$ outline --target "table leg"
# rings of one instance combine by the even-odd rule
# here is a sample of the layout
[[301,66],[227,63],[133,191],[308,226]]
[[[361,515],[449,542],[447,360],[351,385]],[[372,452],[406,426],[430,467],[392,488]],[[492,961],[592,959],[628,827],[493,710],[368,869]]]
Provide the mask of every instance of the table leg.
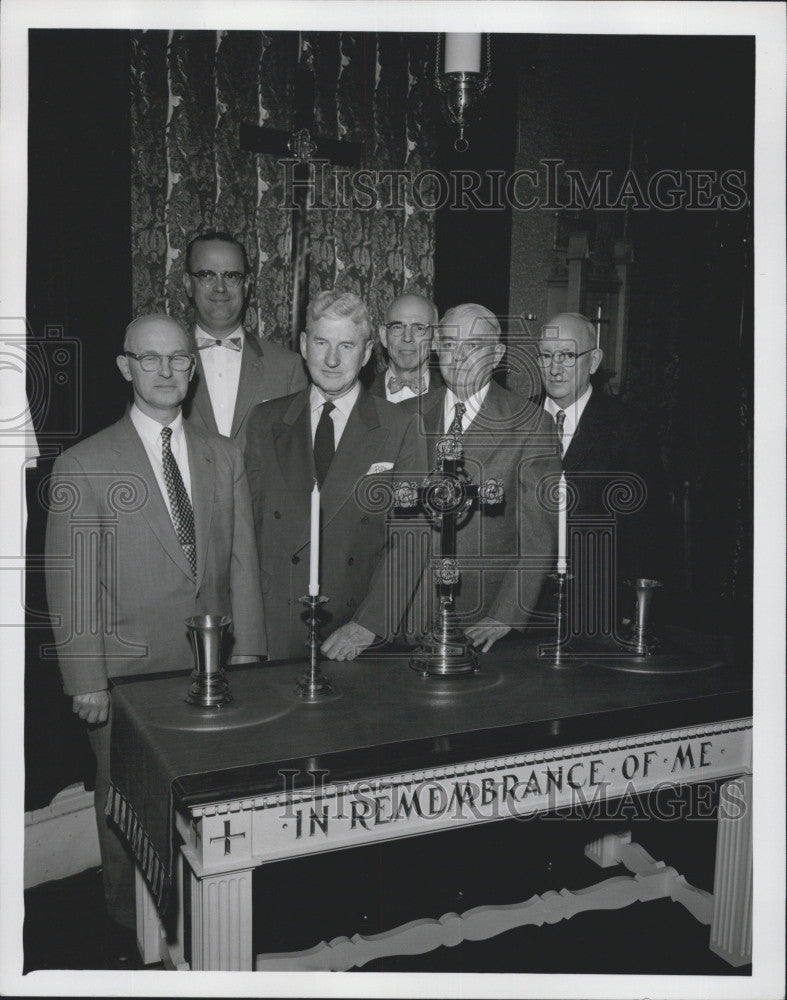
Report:
[[241,868],[228,866],[218,871],[214,868],[209,871],[203,869],[196,851],[185,845],[181,850],[188,867],[183,877],[187,880],[191,906],[191,969],[217,971],[251,971],[253,967],[252,942],[252,883],[253,865]]
[[143,965],[155,964],[161,960],[161,941],[164,933],[158,915],[153,897],[140,869],[137,866],[135,874],[136,912],[136,924],[137,944]]
[[714,882],[714,902],[711,922],[710,949],[735,967],[748,964],[752,961],[752,892],[753,878],[752,855],[752,775],[745,775],[723,783],[720,788],[720,795]]

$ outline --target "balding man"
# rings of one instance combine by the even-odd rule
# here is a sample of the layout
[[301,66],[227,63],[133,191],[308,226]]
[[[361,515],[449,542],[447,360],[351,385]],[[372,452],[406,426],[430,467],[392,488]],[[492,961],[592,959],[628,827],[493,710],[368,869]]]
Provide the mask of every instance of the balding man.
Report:
[[[97,762],[95,798],[107,912],[120,927],[135,927],[134,867],[104,812],[108,797],[111,700],[109,680],[120,676],[190,668],[193,663],[183,620],[198,613],[227,614],[233,619],[232,656],[237,662],[266,654],[266,638],[251,503],[240,449],[232,441],[183,421],[180,408],[196,365],[191,337],[178,321],[163,315],[149,315],[130,323],[116,365],[133,390],[133,404],[119,422],[65,451],[54,464],[46,542],[48,599],[65,693],[72,698],[73,711],[89,725],[88,734]],[[95,552],[94,560],[81,567],[74,564],[74,553]]]
[[389,402],[398,403],[436,391],[444,385],[439,371],[430,369],[429,363],[432,337],[438,320],[437,308],[428,298],[416,293],[407,293],[394,298],[386,310],[385,322],[378,328],[379,339],[387,353],[388,363],[386,369],[378,373],[369,387],[370,393],[386,398]]
[[[555,550],[557,521],[538,501],[537,490],[543,476],[560,472],[555,454],[554,433],[542,410],[525,398],[503,388],[491,378],[506,351],[496,316],[480,304],[464,304],[448,310],[440,321],[434,340],[445,388],[433,394],[420,407],[421,436],[426,445],[425,463],[431,470],[437,466],[436,444],[447,431],[460,434],[465,466],[474,484],[493,478],[503,481],[504,503],[475,510],[459,520],[456,547],[461,577],[455,596],[455,610],[470,639],[484,652],[512,627],[524,627],[535,607]],[[428,596],[434,589],[430,575],[423,580]],[[525,559],[517,573],[512,566],[520,557]]]
[[[635,576],[663,579],[667,564],[668,545],[665,477],[656,442],[640,417],[618,400],[592,387],[590,379],[600,366],[604,354],[596,345],[596,332],[590,320],[577,313],[560,313],[550,318],[540,330],[537,359],[545,393],[544,410],[555,423],[566,477],[576,490],[577,502],[570,515],[579,528],[579,518],[587,527],[594,518],[608,519],[612,513],[616,515],[616,581]],[[595,621],[585,622],[588,632],[596,633],[600,615],[608,616],[609,609],[595,608]],[[642,498],[617,504],[616,496],[623,498],[630,488]],[[587,572],[575,565],[571,570],[575,579],[587,579]],[[588,599],[581,606],[590,615],[590,604]],[[619,493],[613,488],[616,481],[624,491]]]

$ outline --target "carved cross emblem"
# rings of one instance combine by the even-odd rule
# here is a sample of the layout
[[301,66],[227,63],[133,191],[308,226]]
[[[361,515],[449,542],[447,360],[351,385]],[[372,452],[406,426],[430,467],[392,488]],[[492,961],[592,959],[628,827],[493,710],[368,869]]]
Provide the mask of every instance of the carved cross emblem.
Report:
[[230,821],[224,821],[224,834],[220,836],[210,838],[210,844],[224,839],[224,852],[225,856],[231,854],[231,841],[238,838],[245,838],[245,832],[234,833],[230,833]]

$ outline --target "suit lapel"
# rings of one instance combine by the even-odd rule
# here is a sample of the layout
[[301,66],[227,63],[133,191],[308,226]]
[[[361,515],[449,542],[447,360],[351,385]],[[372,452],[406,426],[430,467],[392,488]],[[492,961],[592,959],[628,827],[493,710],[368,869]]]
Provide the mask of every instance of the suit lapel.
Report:
[[130,474],[138,476],[146,483],[148,490],[147,502],[143,504],[141,511],[148,523],[153,534],[174,562],[184,573],[187,577],[192,578],[191,567],[178,539],[159,486],[143,444],[129,416],[125,416],[117,425],[117,433],[114,447],[116,452],[116,470],[119,475]]
[[244,341],[241,368],[231,430],[231,437],[236,438],[251,406],[263,400],[260,394],[260,380],[263,363],[263,352],[258,339],[255,335],[245,334]]
[[197,558],[197,568],[196,585],[200,586],[205,573],[207,553],[209,544],[216,486],[215,466],[213,453],[208,445],[197,438],[184,422],[186,436],[191,484],[191,497],[195,526],[195,538]]
[[190,407],[199,414],[205,427],[213,432],[218,434],[218,429],[208,389],[200,353],[198,350],[196,356],[195,386],[193,399]]
[[443,387],[419,397],[419,424],[422,437],[426,441],[427,463],[429,471],[435,468],[436,461],[436,445],[443,432],[443,412],[445,396],[445,388]]
[[324,527],[334,518],[342,506],[353,494],[355,484],[366,474],[376,458],[380,458],[381,450],[389,434],[389,429],[380,424],[374,401],[363,388],[349,417],[321,491],[321,504]]
[[598,389],[594,388],[584,410],[563,460],[564,467],[571,470],[581,469],[587,466],[588,457],[593,450],[597,442],[605,441],[607,437],[606,433],[601,429],[604,421],[603,408],[603,400]]
[[311,439],[310,414],[308,403],[310,389],[305,389],[298,393],[291,402],[282,419],[273,429],[275,454],[281,474],[288,488],[293,504],[298,505],[302,503],[305,511],[307,507],[307,499],[312,490],[315,476]]

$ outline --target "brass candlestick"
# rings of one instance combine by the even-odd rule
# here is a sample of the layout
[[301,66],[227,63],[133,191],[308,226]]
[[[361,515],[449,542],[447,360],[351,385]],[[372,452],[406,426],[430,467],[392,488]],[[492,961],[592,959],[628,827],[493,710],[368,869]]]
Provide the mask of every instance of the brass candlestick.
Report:
[[194,656],[195,666],[191,676],[192,683],[185,700],[190,704],[202,707],[211,707],[220,708],[233,700],[222,662],[226,636],[232,621],[229,616],[207,614],[190,617],[185,622]]
[[296,685],[300,698],[307,701],[317,701],[332,694],[332,688],[329,679],[322,674],[319,664],[320,642],[320,617],[319,612],[320,606],[328,601],[328,597],[317,595],[310,595],[299,598],[301,602],[308,608],[304,617],[309,630],[309,637],[306,644],[309,649],[309,665],[303,677]]
[[566,594],[567,582],[574,577],[563,570],[550,574],[549,579],[554,583],[556,602],[556,639],[555,644],[539,647],[539,657],[547,661],[548,665],[556,669],[562,669],[570,665],[570,661],[576,661],[576,655],[572,649],[567,637],[563,639],[564,621],[567,621],[566,608]]

